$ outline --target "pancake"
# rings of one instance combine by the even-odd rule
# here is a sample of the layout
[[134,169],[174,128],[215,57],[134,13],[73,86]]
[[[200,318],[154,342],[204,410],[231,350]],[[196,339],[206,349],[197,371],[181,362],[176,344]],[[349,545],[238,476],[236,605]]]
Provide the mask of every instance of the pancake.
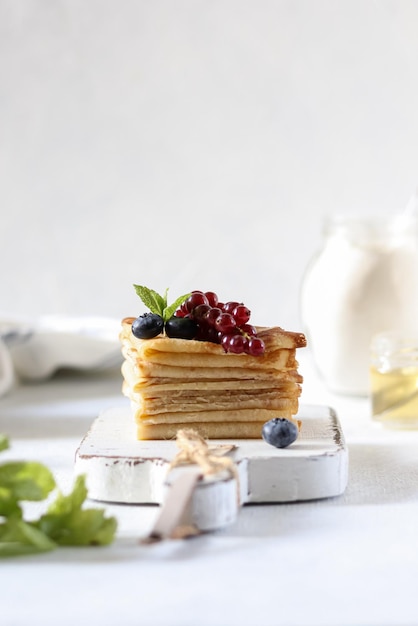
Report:
[[[206,439],[260,439],[263,424],[266,420],[259,422],[233,422],[188,424],[187,427],[191,427]],[[174,439],[178,431],[186,426],[182,423],[160,424],[141,424],[138,425],[137,432],[138,439],[143,440],[168,439]]]

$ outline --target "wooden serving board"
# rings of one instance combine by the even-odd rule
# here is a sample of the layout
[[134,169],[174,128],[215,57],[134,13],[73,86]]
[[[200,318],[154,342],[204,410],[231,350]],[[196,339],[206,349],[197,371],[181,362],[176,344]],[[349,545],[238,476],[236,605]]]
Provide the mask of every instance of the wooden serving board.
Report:
[[[297,441],[287,448],[278,449],[261,440],[212,440],[211,444],[232,444],[236,447],[229,454],[236,466],[239,484],[232,488],[239,493],[239,504],[292,502],[337,496],[344,492],[348,478],[348,453],[340,423],[334,410],[326,406],[302,405],[298,414],[302,427]],[[95,420],[76,452],[75,466],[76,472],[85,474],[90,498],[115,503],[143,504],[148,503],[162,504],[164,498],[169,464],[178,452],[176,441],[137,441],[135,433],[135,426],[130,409],[125,407],[106,410]]]

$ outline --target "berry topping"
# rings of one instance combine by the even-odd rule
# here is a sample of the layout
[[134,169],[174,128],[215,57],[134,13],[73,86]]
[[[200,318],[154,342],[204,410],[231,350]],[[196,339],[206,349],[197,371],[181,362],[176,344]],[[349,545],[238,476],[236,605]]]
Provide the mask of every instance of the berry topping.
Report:
[[254,356],[260,356],[264,354],[265,348],[264,342],[259,338],[255,336],[251,336],[248,340],[248,342],[246,348],[246,352],[251,355]]
[[198,306],[194,308],[191,314],[193,318],[194,319],[198,321],[204,320],[207,313],[212,310],[209,304],[199,304]]
[[240,334],[236,334],[232,335],[224,335],[225,342],[224,340],[222,344],[225,350],[232,353],[240,354],[246,351],[246,347],[248,340],[244,335]]
[[298,436],[298,429],[295,423],[285,418],[273,418],[264,424],[262,430],[262,437],[267,443],[278,448],[283,448],[288,446],[296,440]]
[[199,328],[197,323],[193,319],[185,317],[181,318],[181,317],[174,316],[168,320],[165,325],[165,331],[167,336],[171,338],[189,339],[193,339],[196,337]]
[[223,310],[228,313],[232,314],[234,310],[240,303],[233,301],[228,301],[230,302],[226,302],[223,306]]
[[241,332],[242,332],[248,336],[256,336],[257,332],[256,328],[253,326],[249,324],[243,324],[240,328]]
[[145,313],[134,320],[132,324],[132,332],[135,337],[142,339],[149,339],[157,336],[162,332],[164,327],[164,323],[163,319],[160,315],[152,313]]
[[246,353],[253,356],[259,356],[264,354],[265,348],[263,341],[257,337],[257,329],[249,323],[251,312],[244,304],[233,300],[222,303],[215,292],[194,290],[175,313],[175,317],[190,317],[196,321],[199,328],[196,336],[197,340],[220,343],[226,352],[237,354]]
[[245,324],[249,321],[251,314],[250,310],[244,305],[238,305],[233,309],[232,313],[232,317],[233,316],[238,326]]
[[199,305],[203,304],[208,305],[209,301],[204,293],[200,291],[193,291],[189,297],[185,302],[185,306],[188,311],[191,312]]
[[219,316],[215,321],[214,325],[216,329],[222,333],[230,333],[237,325],[235,320],[232,315],[226,312],[222,312]]
[[216,307],[218,304],[218,297],[216,293],[212,292],[208,291],[210,292],[205,292],[205,295],[208,301],[208,304],[212,307]]
[[204,321],[210,326],[214,326],[216,319],[221,315],[222,311],[219,307],[214,307],[209,309],[210,310],[206,312],[204,316]]
[[[141,285],[134,285],[136,292],[151,312],[142,316],[136,320],[132,326],[132,331],[135,336],[145,339],[157,336],[165,328],[166,336],[187,339],[193,339],[221,344],[225,352],[236,354],[245,353],[252,356],[260,356],[264,354],[265,348],[264,342],[257,336],[257,330],[250,322],[251,311],[242,303],[232,300],[222,303],[215,292],[195,290],[176,299],[170,306],[167,302],[167,289],[163,296]],[[151,322],[152,316],[159,318],[160,322]]]

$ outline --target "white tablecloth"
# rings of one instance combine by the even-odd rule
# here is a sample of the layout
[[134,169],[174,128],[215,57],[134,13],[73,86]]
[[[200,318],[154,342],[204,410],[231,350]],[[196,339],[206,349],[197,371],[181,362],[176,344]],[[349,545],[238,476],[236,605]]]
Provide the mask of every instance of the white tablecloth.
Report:
[[[292,504],[244,506],[236,524],[226,529],[185,541],[170,541],[146,547],[137,542],[150,528],[159,510],[153,506],[106,506],[108,513],[117,516],[119,527],[116,541],[107,548],[61,549],[47,554],[0,561],[0,623],[4,626],[97,624],[104,625],[182,626],[355,625],[398,626],[418,624],[418,604],[416,596],[418,573],[418,432],[387,431],[370,419],[368,399],[334,396],[323,389],[306,353],[300,361],[305,379],[302,402],[331,405],[337,410],[349,448],[350,465],[348,486],[343,496],[325,500]],[[39,459],[52,469],[63,492],[72,486],[74,455],[80,441],[101,409],[127,404],[121,393],[121,378],[118,372],[103,375],[60,375],[46,383],[21,386],[0,400],[0,431],[9,435],[13,448],[0,456],[0,461],[12,458]]]

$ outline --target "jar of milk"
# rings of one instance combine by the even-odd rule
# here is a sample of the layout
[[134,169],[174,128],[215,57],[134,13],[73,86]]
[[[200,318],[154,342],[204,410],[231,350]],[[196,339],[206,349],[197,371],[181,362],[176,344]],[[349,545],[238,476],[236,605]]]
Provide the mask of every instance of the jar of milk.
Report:
[[330,390],[339,393],[358,395],[367,395],[369,390],[370,343],[373,335],[383,331],[418,327],[418,219],[400,215],[392,218],[370,217],[365,218],[333,217],[327,220],[324,225],[322,248],[309,265],[302,283],[301,296],[301,316],[310,349],[319,372]]

